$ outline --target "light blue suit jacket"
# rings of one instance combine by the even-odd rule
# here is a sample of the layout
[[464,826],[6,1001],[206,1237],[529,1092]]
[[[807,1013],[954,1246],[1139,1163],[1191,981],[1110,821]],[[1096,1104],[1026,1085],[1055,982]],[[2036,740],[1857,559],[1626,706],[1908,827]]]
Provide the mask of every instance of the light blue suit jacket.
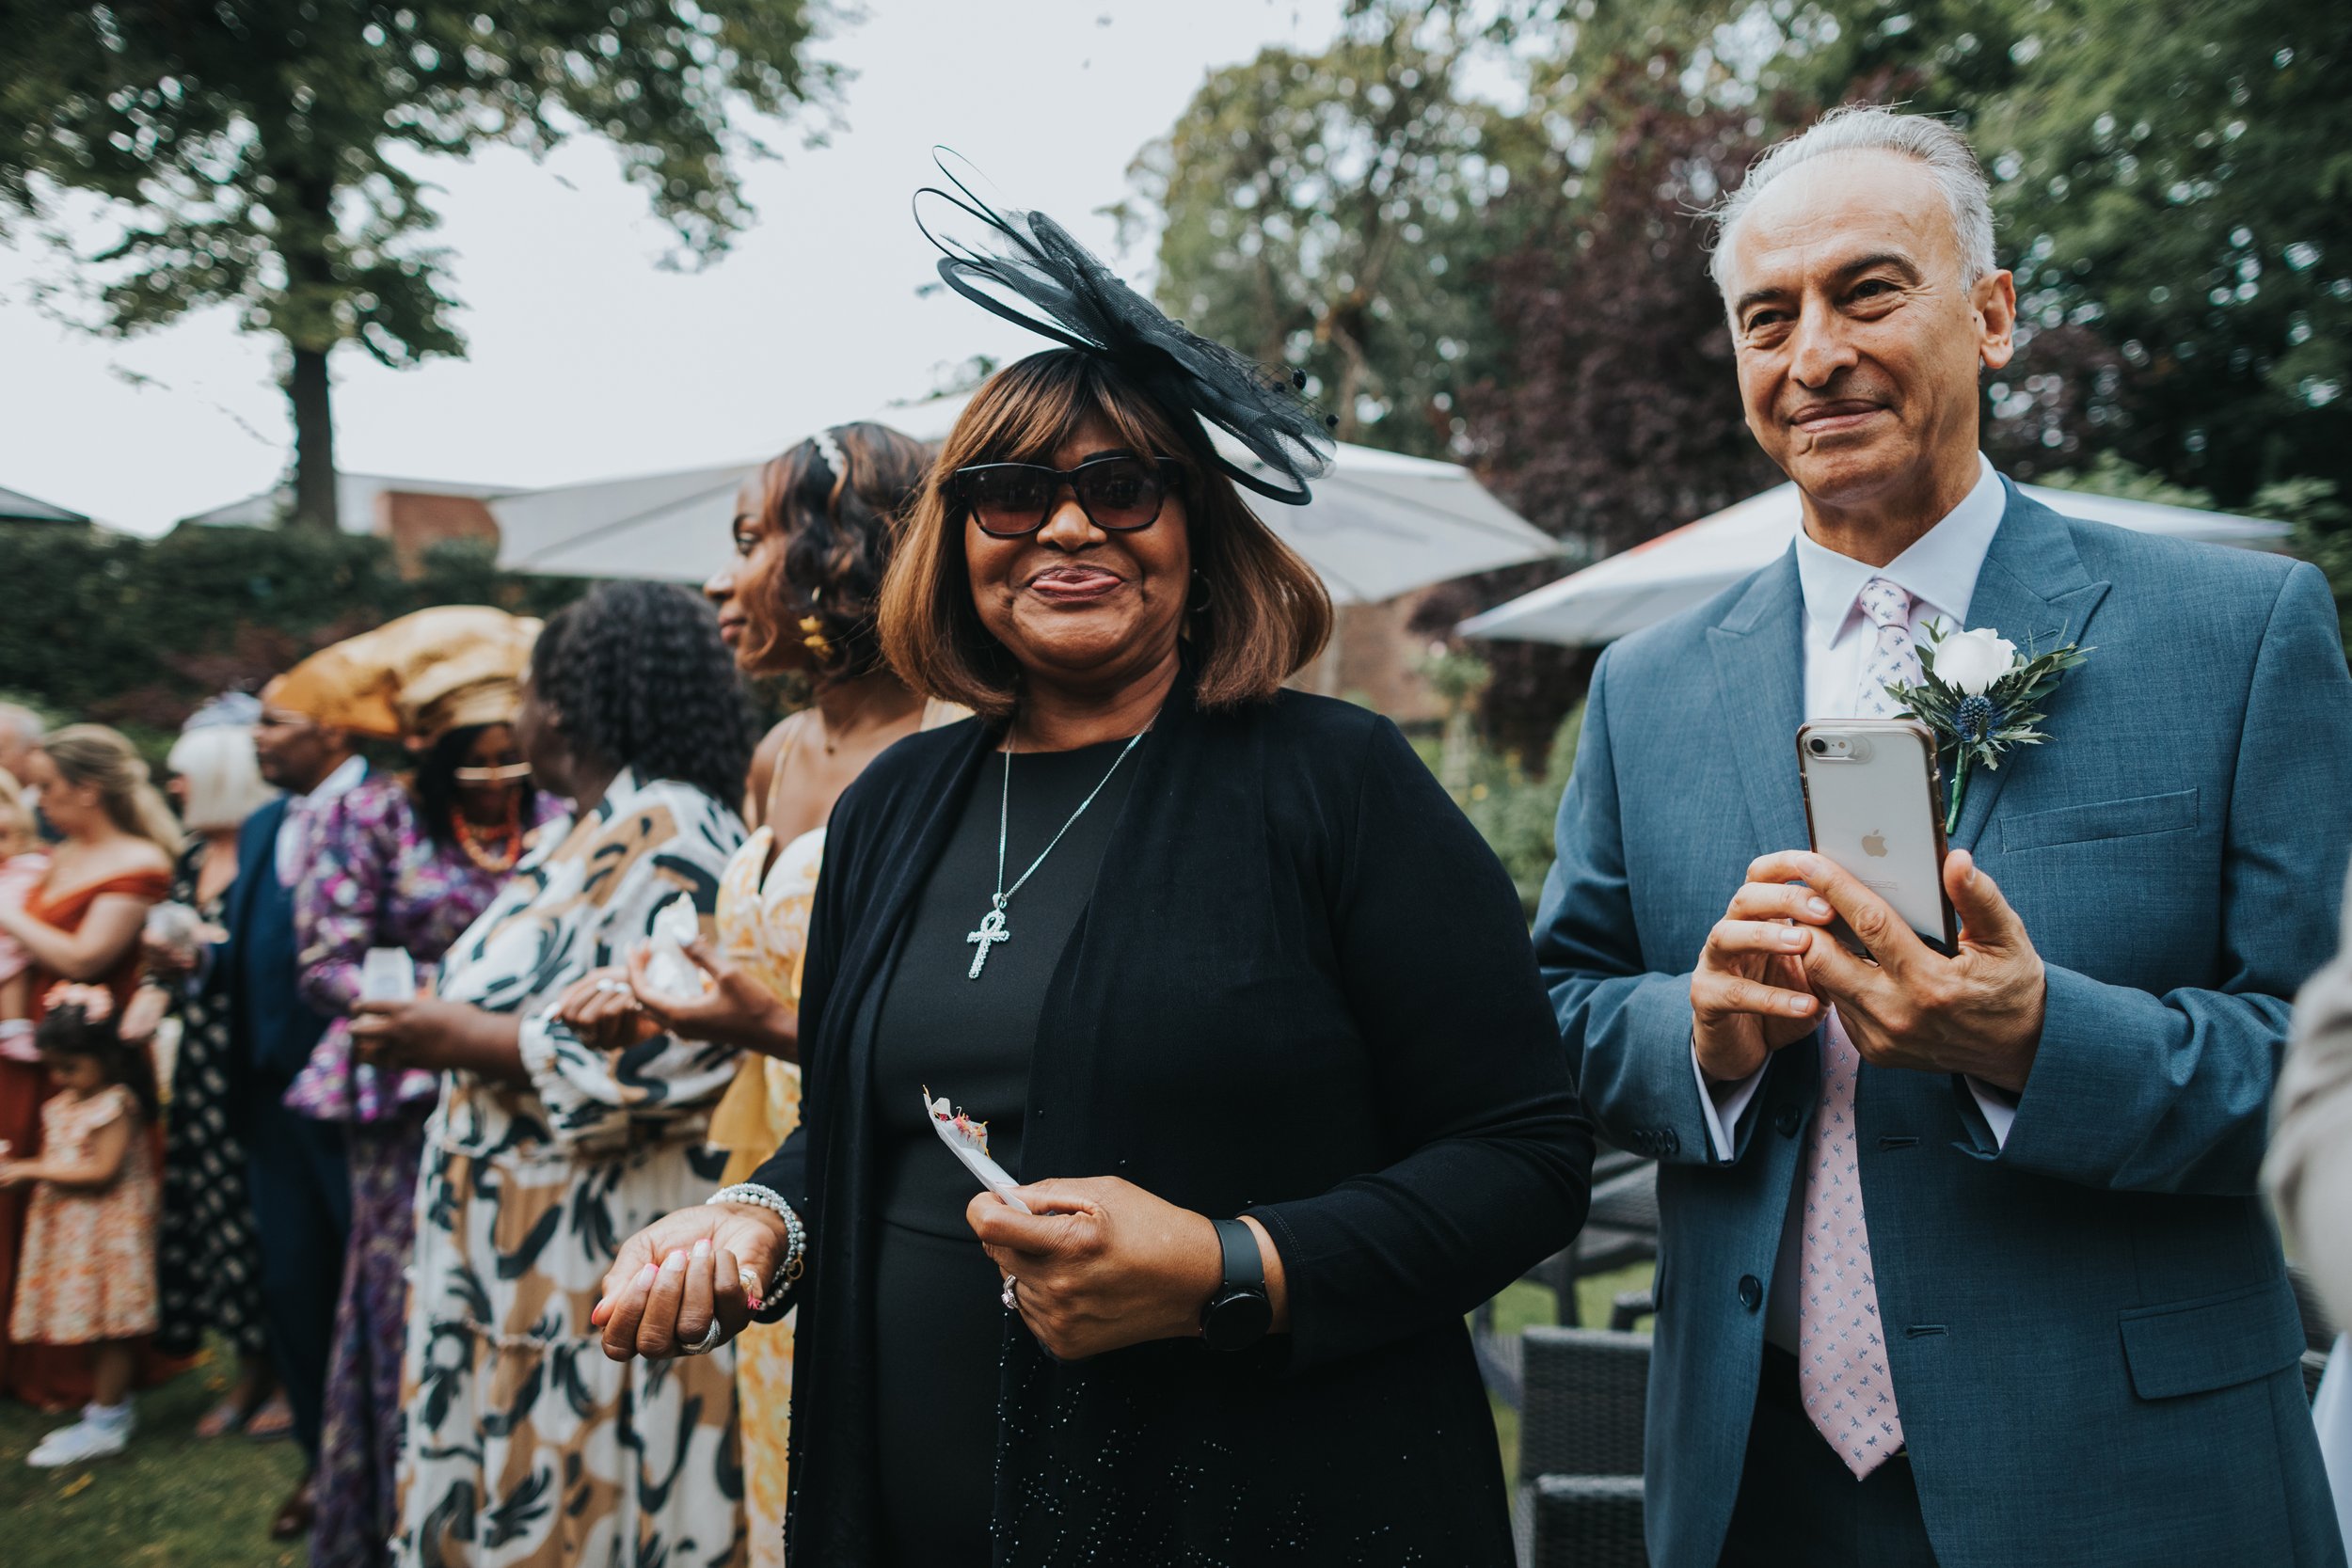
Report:
[[[1969,615],[2016,641],[2096,647],[2047,705],[2049,741],[1971,779],[1954,846],[1971,849],[2019,911],[2048,968],[2044,1033],[2005,1148],[1997,1145],[1959,1079],[1864,1065],[1857,1091],[1860,1169],[1889,1363],[1928,1529],[1943,1565],[2341,1564],[2344,1560],[2296,1370],[2302,1338],[2276,1234],[2258,1194],[2268,1104],[2296,989],[2329,954],[2352,838],[2352,692],[2328,590],[2316,569],[2276,557],[2165,540],[2058,515],[2011,488]],[[1588,1109],[1607,1136],[1661,1159],[1662,1233],[1647,1452],[1648,1548],[1661,1568],[1712,1568],[1733,1510],[1762,1357],[1765,1299],[1818,1089],[1817,1037],[1777,1053],[1738,1129],[1731,1161],[1713,1159],[1691,1058],[1690,975],[1753,856],[1808,843],[1793,740],[1803,715],[1801,594],[1793,552],[1699,608],[1617,642],[1599,661],[1536,931],[1538,952]]]

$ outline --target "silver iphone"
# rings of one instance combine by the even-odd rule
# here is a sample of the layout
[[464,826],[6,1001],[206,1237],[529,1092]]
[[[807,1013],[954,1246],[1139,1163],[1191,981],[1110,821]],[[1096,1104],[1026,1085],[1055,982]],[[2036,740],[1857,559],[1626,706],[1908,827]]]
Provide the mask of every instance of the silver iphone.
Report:
[[[1925,943],[1947,956],[1956,950],[1957,926],[1940,874],[1947,847],[1942,819],[1940,772],[1931,733],[1915,720],[1809,721],[1798,730],[1797,749],[1813,850],[1838,864],[1885,900]],[[1847,948],[1867,957],[1867,951],[1841,918],[1831,928]]]

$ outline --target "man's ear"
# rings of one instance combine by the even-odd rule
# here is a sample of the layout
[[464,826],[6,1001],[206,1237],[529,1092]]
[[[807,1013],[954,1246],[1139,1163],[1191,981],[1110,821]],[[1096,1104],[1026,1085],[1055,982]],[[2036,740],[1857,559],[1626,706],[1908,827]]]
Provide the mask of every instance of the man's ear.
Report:
[[2006,367],[2013,357],[2017,307],[2013,274],[2007,270],[1996,270],[1979,281],[1972,292],[1972,303],[1979,332],[1979,356],[1984,368],[1996,372]]

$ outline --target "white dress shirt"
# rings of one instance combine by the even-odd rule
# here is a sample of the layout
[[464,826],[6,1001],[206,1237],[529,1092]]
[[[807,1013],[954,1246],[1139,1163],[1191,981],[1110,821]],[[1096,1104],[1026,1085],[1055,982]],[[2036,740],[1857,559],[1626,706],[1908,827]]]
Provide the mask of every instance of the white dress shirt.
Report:
[[[1801,530],[1794,545],[1805,621],[1803,637],[1805,711],[1812,720],[1857,718],[1862,677],[1877,631],[1857,603],[1861,591],[1872,578],[1885,577],[1912,594],[1910,628],[1915,639],[1938,620],[1954,629],[1963,629],[1979,571],[2007,508],[2006,492],[1990,463],[1979,454],[1979,482],[1954,509],[1890,563],[1880,568],[1827,549]],[[1798,1279],[1803,1205],[1792,1198],[1782,1235],[1766,1317],[1767,1340],[1793,1351],[1798,1343]],[[1736,1146],[1733,1133],[1754,1100],[1763,1069],[1738,1083],[1711,1084],[1699,1068],[1694,1043],[1692,1057],[1715,1158],[1728,1162]],[[1997,1090],[1970,1079],[1968,1085],[1998,1144],[2004,1144],[2016,1112],[2014,1104]]]

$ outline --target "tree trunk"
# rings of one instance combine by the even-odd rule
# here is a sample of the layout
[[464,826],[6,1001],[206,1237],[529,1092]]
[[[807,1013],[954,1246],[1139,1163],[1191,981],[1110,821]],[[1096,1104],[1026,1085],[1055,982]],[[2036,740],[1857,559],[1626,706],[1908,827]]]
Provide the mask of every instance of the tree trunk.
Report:
[[295,441],[294,521],[297,526],[333,532],[340,529],[327,351],[294,347],[292,369],[286,386],[292,411]]

